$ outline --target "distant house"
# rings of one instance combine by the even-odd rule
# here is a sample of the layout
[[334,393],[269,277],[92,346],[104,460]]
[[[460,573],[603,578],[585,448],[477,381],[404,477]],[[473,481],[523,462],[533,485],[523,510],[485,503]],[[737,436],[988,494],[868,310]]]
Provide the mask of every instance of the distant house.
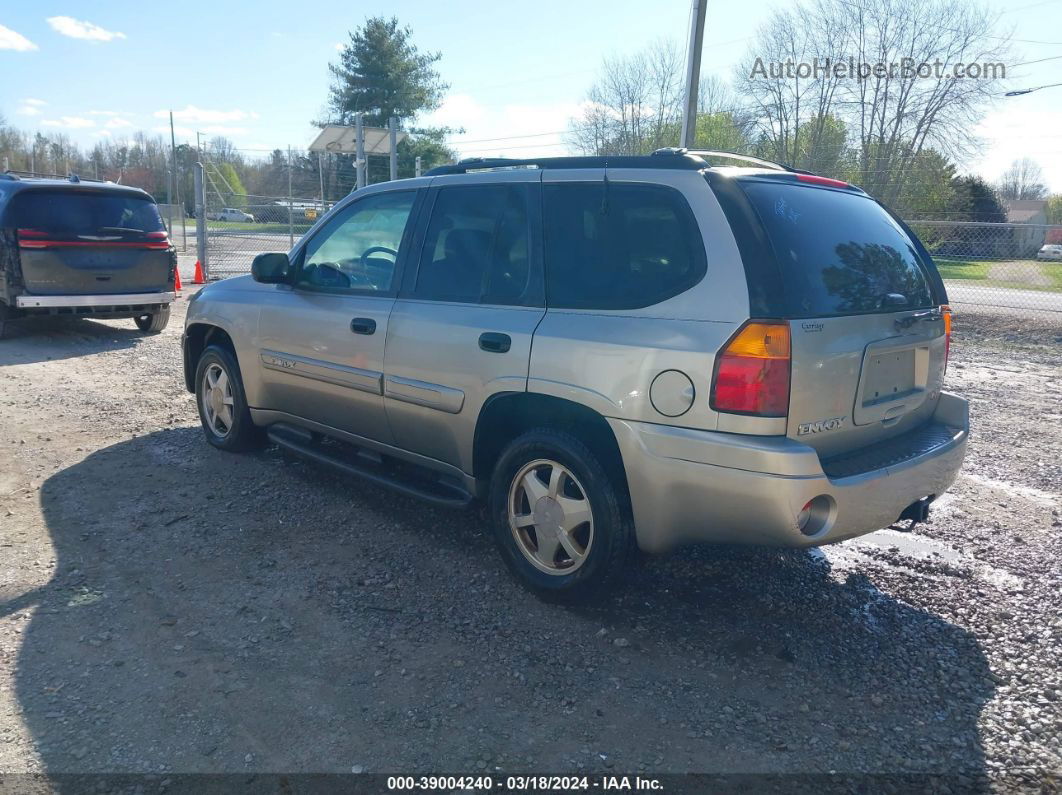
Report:
[[1046,200],[1012,200],[1007,202],[1007,219],[1008,223],[1019,225],[1013,229],[1013,244],[1017,257],[1033,257],[1045,241],[1047,219],[1046,214]]

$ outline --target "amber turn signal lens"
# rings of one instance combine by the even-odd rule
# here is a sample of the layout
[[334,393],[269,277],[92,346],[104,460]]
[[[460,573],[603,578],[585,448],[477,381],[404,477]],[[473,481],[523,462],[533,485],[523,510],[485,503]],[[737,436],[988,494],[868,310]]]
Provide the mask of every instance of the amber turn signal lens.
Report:
[[728,345],[725,352],[732,355],[745,357],[767,359],[788,359],[790,355],[790,333],[788,324],[771,324],[754,322],[746,325],[733,339]]

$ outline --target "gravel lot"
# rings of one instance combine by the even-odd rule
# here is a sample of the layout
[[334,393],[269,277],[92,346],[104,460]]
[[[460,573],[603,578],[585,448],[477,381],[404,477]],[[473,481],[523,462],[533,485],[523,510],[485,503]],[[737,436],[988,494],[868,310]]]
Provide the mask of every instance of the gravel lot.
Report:
[[977,788],[994,776],[1005,786],[1052,787],[1042,777],[1062,772],[1062,321],[960,314],[947,382],[971,400],[975,431],[964,472],[927,524],[908,534],[894,529],[812,553],[739,548],[698,549],[640,562],[622,590],[598,603],[568,609],[538,602],[508,579],[478,515],[446,512],[352,482],[271,449],[248,456],[226,455],[206,445],[179,373],[183,300],[163,335],[142,337],[130,321],[33,324],[0,347],[0,772],[201,772],[602,773],[942,773],[953,790]]

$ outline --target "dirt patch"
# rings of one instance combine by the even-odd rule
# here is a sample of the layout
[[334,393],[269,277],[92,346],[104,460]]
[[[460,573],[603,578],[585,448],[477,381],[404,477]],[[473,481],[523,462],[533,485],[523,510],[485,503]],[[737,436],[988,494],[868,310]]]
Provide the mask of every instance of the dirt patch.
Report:
[[1044,287],[1049,287],[1053,285],[1053,281],[1042,269],[1037,262],[1030,261],[1008,261],[991,263],[986,277],[991,281],[995,281]]
[[947,384],[972,400],[974,432],[964,473],[928,525],[904,537],[891,531],[811,553],[725,547],[643,560],[618,592],[602,601],[567,609],[538,602],[508,579],[476,514],[446,512],[348,481],[271,449],[255,455],[229,456],[206,445],[181,378],[178,340],[185,302],[164,334],[142,337],[129,322],[41,324],[0,345],[0,770],[61,772],[368,772],[939,773],[966,790],[987,774],[1059,771],[1062,647],[1061,386],[1062,329],[989,317],[959,316]]

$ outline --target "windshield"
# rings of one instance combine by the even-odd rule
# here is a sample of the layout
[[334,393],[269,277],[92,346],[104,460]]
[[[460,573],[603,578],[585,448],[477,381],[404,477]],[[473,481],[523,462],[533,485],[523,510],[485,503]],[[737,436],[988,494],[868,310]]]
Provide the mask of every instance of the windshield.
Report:
[[74,191],[70,190],[40,191],[35,190],[19,193],[13,210],[17,228],[38,230],[56,236],[125,236],[164,231],[164,227],[156,204],[149,199],[131,195],[93,191]]
[[743,180],[742,187],[763,223],[780,267],[788,306],[794,314],[805,316],[834,316],[924,308],[934,304],[929,283],[913,242],[888,213],[870,198],[856,193],[771,181]]

